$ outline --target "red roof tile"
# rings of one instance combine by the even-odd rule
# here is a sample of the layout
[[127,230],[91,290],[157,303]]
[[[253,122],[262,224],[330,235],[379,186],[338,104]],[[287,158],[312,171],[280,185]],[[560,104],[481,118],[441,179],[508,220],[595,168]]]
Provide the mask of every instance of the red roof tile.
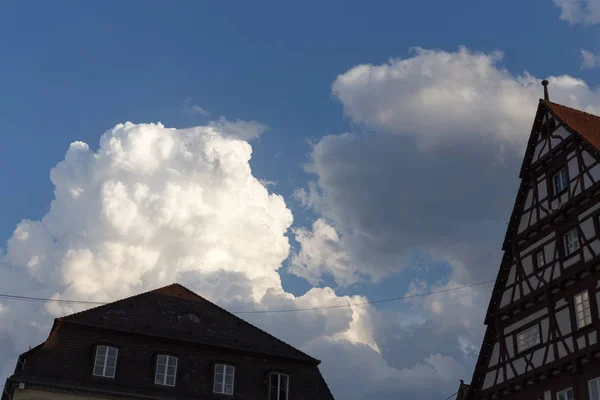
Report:
[[551,112],[558,119],[570,129],[580,134],[587,142],[600,151],[600,117],[595,115],[544,100],[540,100]]

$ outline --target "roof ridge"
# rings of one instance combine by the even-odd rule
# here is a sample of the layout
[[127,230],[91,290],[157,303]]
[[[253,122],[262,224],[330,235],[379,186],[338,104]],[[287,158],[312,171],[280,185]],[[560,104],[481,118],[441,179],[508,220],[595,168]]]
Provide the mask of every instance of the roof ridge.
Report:
[[74,317],[87,312],[109,307],[126,302],[138,297],[149,294],[158,294],[167,295],[170,288],[176,288],[181,289],[217,309],[236,320],[260,332],[275,341],[298,353],[298,355],[308,359],[320,365],[320,360],[313,357],[260,328],[241,318],[220,306],[210,301],[179,283],[176,282],[171,284],[161,287],[140,293],[121,299],[71,314],[61,317],[55,319],[55,321],[61,321],[84,325],[88,325],[82,322],[78,322]]
[[573,111],[577,113],[584,114],[593,118],[598,119],[600,120],[600,116],[581,110],[561,104],[549,101],[549,100],[540,99],[541,102],[546,103],[551,106],[557,106],[568,109],[568,110]]
[[184,286],[178,283],[173,285],[177,285],[198,297],[199,297],[208,302],[227,314],[248,325],[258,330],[279,342],[308,357],[311,359],[319,363],[321,361],[307,354],[293,346],[280,339],[264,330],[254,325],[223,308],[216,304],[205,299],[201,296],[192,291]]

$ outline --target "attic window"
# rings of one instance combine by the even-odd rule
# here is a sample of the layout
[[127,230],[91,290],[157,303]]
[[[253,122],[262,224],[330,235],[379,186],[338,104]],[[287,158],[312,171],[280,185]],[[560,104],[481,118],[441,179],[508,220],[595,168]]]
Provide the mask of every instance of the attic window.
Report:
[[188,313],[179,316],[179,321],[181,322],[196,323],[200,323],[200,319],[199,318],[196,314],[192,313]]

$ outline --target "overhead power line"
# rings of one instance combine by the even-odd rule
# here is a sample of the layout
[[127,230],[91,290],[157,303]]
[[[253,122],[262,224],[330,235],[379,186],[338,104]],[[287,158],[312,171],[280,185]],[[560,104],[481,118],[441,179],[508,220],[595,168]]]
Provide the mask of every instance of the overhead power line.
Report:
[[489,280],[466,285],[435,291],[417,294],[385,299],[372,301],[349,303],[338,305],[325,306],[308,308],[288,309],[273,310],[253,311],[245,311],[233,312],[239,314],[247,314],[270,313],[301,311],[306,311],[326,309],[350,307],[353,306],[359,306],[389,302],[397,301],[443,293],[467,288],[494,282],[496,280]]
[[452,398],[458,394],[458,392],[455,393],[443,400],[448,400]]
[[[231,311],[235,314],[255,314],[278,313],[290,312],[309,311],[326,309],[343,308],[354,306],[359,306],[404,300],[414,298],[422,297],[459,290],[494,282],[496,280],[488,280],[467,285],[423,293],[385,299],[361,302],[356,302],[334,305],[306,308],[284,309],[245,311]],[[110,304],[107,302],[99,302],[78,300],[54,299],[14,295],[4,294],[0,294],[0,299],[5,299],[21,301],[58,303],[63,304],[77,304],[100,305]]]

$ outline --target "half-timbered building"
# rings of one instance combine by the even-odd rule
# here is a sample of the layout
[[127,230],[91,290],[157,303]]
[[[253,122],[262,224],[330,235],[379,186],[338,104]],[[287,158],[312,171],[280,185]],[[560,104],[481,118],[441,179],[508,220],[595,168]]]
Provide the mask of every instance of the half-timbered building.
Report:
[[539,103],[520,172],[520,185],[503,244],[504,254],[485,319],[486,333],[466,400],[494,399],[600,400],[600,220],[600,117],[548,101],[547,81],[543,81],[545,96]]

